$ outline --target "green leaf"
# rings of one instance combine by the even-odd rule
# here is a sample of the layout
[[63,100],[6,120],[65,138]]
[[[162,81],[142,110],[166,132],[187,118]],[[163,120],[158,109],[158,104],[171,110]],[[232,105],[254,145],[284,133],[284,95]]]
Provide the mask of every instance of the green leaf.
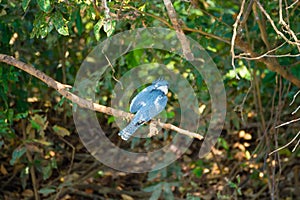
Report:
[[42,11],[47,12],[48,12],[52,9],[51,8],[50,0],[37,0],[37,2]]
[[157,190],[162,188],[162,183],[157,183],[159,184],[149,186],[145,188],[143,188],[143,191],[148,192],[156,191]]
[[186,197],[187,200],[200,200],[200,198],[192,195],[193,194],[188,193]]
[[21,158],[26,151],[26,148],[24,147],[20,148],[17,148],[13,151],[12,158],[10,161],[10,165],[14,165],[19,158]]
[[39,131],[40,129],[41,131],[41,126],[36,122],[34,120],[30,120],[32,127],[33,128]]
[[59,183],[58,189],[60,189],[66,187],[70,187],[74,185],[74,183],[72,181],[68,180],[66,181],[65,181],[60,184]]
[[115,121],[115,117],[114,116],[110,116],[108,119],[108,124],[110,124]]
[[103,24],[103,19],[100,19],[94,26],[94,34],[97,41],[101,40],[100,39],[100,29],[102,28]]
[[218,141],[225,150],[229,150],[229,146],[225,139],[223,138],[218,138]]
[[53,14],[51,20],[53,23],[55,28],[58,32],[60,34],[65,36],[69,35],[68,27],[67,25],[68,21],[67,20],[63,18],[62,14],[59,12],[55,12],[54,15]]
[[175,112],[171,111],[169,112],[167,112],[167,118],[168,118],[171,119],[169,118],[174,118],[175,114]]
[[42,12],[41,12],[37,14],[33,24],[33,29],[30,35],[30,38],[32,38],[36,36],[37,38],[41,37],[42,38],[46,37],[49,32],[51,31],[51,27],[49,27],[49,24],[47,18],[47,14]]
[[55,158],[52,158],[50,164],[53,169],[58,169],[57,164],[57,162]]
[[107,37],[111,36],[115,29],[116,23],[117,22],[110,20],[108,20],[104,22],[104,31],[107,35]]
[[233,189],[238,188],[237,184],[231,181],[228,182],[229,187],[233,188],[235,188]]
[[193,173],[198,177],[201,177],[203,173],[203,168],[199,167],[197,167],[193,169]]
[[53,129],[56,134],[63,137],[65,136],[69,136],[70,134],[70,133],[66,128],[56,125],[52,127],[54,128]]
[[13,122],[14,112],[14,110],[12,109],[8,109],[7,116],[8,121],[11,123]]
[[164,194],[165,199],[173,200],[174,198],[174,196],[169,183],[166,182],[163,184]]
[[41,189],[37,192],[45,196],[47,196],[48,195],[56,192],[56,189],[53,187],[46,187]]
[[22,7],[24,11],[25,12],[28,7],[29,4],[31,0],[23,0],[22,3]]
[[63,105],[65,101],[66,101],[68,100],[64,97],[62,97],[58,103],[54,106],[54,110],[58,110],[61,106],[62,108],[62,104]]
[[204,15],[202,11],[199,9],[192,9],[194,8],[190,9],[190,15],[194,14],[198,16],[203,16]]
[[159,188],[155,190],[152,194],[150,198],[150,200],[155,200],[159,199],[159,198],[161,194],[162,190],[163,189]]
[[159,176],[160,172],[159,170],[155,170],[153,171],[152,171],[148,173],[148,177],[147,180],[150,181],[154,180],[155,178]]
[[300,65],[298,65],[296,66],[291,68],[291,73],[299,79],[300,79]]
[[26,118],[28,116],[28,112],[27,111],[23,113],[19,113],[14,116],[14,119],[17,120]]
[[75,19],[75,23],[78,33],[78,34],[80,37],[83,31],[83,26],[81,17],[80,13],[80,9],[78,9],[76,13]]
[[47,180],[52,174],[52,168],[50,162],[47,166],[42,168],[43,180]]
[[47,126],[47,120],[45,116],[43,119],[43,117],[37,114],[35,114],[31,119],[30,121],[33,128],[39,131],[42,130],[44,130]]

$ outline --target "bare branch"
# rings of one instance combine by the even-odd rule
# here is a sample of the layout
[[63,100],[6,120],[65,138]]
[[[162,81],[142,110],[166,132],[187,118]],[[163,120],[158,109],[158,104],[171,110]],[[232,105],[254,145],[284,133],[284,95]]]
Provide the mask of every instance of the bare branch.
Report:
[[300,51],[300,42],[297,37],[293,30],[289,28],[291,27],[284,21],[282,11],[282,0],[279,0],[279,24],[280,24],[284,27],[286,32],[290,35],[292,36],[292,37],[296,43],[299,53]]
[[291,120],[282,124],[279,125],[274,128],[278,128],[289,124],[299,121],[300,121],[300,118],[296,118],[298,119]]
[[247,8],[245,13],[244,14],[242,21],[241,20],[240,24],[243,28],[246,24],[246,20],[247,21],[249,16],[252,9],[252,8],[254,1],[255,0],[251,0]]
[[236,71],[235,62],[234,64],[235,58],[235,51],[234,53],[235,46],[235,42],[237,35],[237,29],[243,12],[245,4],[245,2],[247,1],[243,0],[242,3],[239,14],[238,15],[234,24],[233,25],[233,35],[231,39],[231,48],[230,50],[232,58],[231,59],[231,63],[233,68],[235,72],[236,78],[239,79],[240,79]]
[[292,151],[293,153],[299,145],[300,141],[300,139],[299,139]]
[[243,111],[244,105],[250,92],[253,88],[253,80],[250,80],[250,86],[247,91],[243,99],[241,104],[235,106],[234,111],[237,111],[241,113],[241,118],[244,123],[244,113]]
[[177,18],[176,12],[172,4],[171,0],[164,0],[164,3],[168,13],[170,19],[173,25],[176,32],[178,38],[182,46],[183,54],[184,55],[186,59],[191,61],[194,60],[194,56],[190,48],[190,44],[188,39],[186,37]]
[[273,55],[269,53],[271,53],[277,50],[283,46],[283,45],[287,43],[285,42],[280,45],[266,52],[261,55],[254,57],[246,57],[244,56],[248,56],[250,55],[246,53],[242,53],[238,55],[236,55],[236,58],[250,60],[258,60],[265,57],[271,57],[275,58],[278,57],[276,58],[283,57],[296,57],[300,56],[300,54],[289,54],[291,53],[278,55],[273,54]]
[[260,17],[257,10],[256,3],[254,3],[253,6],[253,12],[255,16],[255,20],[257,21],[260,31],[261,34],[260,35],[267,48],[267,50],[270,50],[271,48],[271,46],[268,39],[268,35],[266,29],[265,19],[262,15],[262,17]]
[[299,0],[295,0],[297,1],[293,2],[290,6],[286,7],[286,9],[290,9],[291,8],[299,2]]
[[296,98],[300,92],[300,89],[293,97],[293,99],[291,103],[288,105],[291,106],[293,104]]
[[[263,57],[259,59],[256,60],[264,63],[269,70],[276,72],[282,76],[284,78],[288,80],[300,88],[300,80],[292,74],[282,66],[275,60],[273,58],[273,60],[266,58]],[[251,57],[258,57],[259,55],[251,49],[251,48],[248,43],[244,42],[242,39],[238,38],[237,37],[236,44],[236,45],[248,55]]]
[[[292,45],[296,45],[298,49],[299,53],[300,51],[300,44],[297,38],[294,38],[293,33],[294,32],[290,32],[291,35],[292,33],[292,36],[295,41],[295,42],[290,41],[281,31],[279,31],[274,22],[270,16],[266,11],[258,0],[256,0],[256,3],[262,12],[264,14],[271,24],[275,32],[279,35],[288,43]],[[286,25],[287,30],[289,30],[289,27],[284,23],[286,22],[279,22],[282,24]]]
[[[293,99],[291,103],[288,105],[291,106],[293,104],[297,96],[300,92],[300,89],[293,97]],[[300,108],[300,104],[291,114],[294,115]]]
[[283,146],[275,150],[270,153],[269,152],[269,156],[276,152],[277,152],[285,148],[291,144],[291,143],[295,141],[298,136],[300,135],[300,130],[295,137],[289,142]]

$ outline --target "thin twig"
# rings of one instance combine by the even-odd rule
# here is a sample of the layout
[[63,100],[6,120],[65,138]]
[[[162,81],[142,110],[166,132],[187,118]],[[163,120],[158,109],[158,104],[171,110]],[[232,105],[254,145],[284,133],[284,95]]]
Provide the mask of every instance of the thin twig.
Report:
[[240,24],[243,28],[246,24],[246,20],[247,21],[249,16],[251,12],[254,1],[255,0],[251,0],[244,14],[243,18],[240,23]]
[[300,1],[299,0],[297,0],[294,2],[289,6],[285,8],[287,9],[290,9],[291,8],[296,4]]
[[[72,148],[71,162],[69,166],[69,168],[67,172],[67,176],[69,176],[71,172],[73,166],[75,154],[75,147],[69,142],[65,139],[63,137],[59,136],[59,138],[69,146]],[[55,197],[55,199],[59,199],[60,193],[61,195],[62,190],[64,187],[63,183],[62,186],[63,187],[59,187]]]
[[[281,31],[279,31],[275,24],[275,23],[270,16],[266,11],[258,0],[256,0],[256,3],[262,12],[264,14],[271,24],[275,32],[279,35],[288,43],[292,45],[296,45],[298,49],[299,53],[300,51],[300,45],[297,39],[296,37],[296,39],[293,37],[295,41],[295,42],[290,41]],[[279,22],[282,23],[284,22]]]
[[300,118],[296,118],[298,119],[291,120],[282,124],[275,127],[276,128],[282,127],[283,126],[288,125],[295,122],[300,121]]
[[296,98],[300,92],[300,89],[293,97],[293,99],[291,103],[288,105],[291,106],[293,104]]
[[[262,58],[257,60],[257,61],[262,62],[265,64],[268,69],[275,72],[279,74],[284,78],[288,80],[300,88],[300,80],[292,74],[284,67],[279,64],[276,60],[273,60],[265,58]],[[245,52],[252,57],[256,57],[258,56],[257,53],[253,51],[249,44],[243,41],[242,39],[238,38],[237,39],[236,43],[238,47],[238,48]]]
[[297,37],[293,30],[292,30],[288,24],[284,21],[282,11],[282,0],[279,0],[279,24],[280,24],[286,29],[285,31],[290,35],[291,35],[295,42],[296,42],[299,53],[300,51],[300,42]]
[[235,105],[234,111],[237,111],[241,113],[241,118],[244,123],[243,111],[244,105],[246,101],[249,94],[253,87],[253,81],[251,78],[250,82],[250,86],[247,91],[246,94],[243,99],[241,104],[240,104],[236,106]]
[[276,152],[277,152],[285,148],[295,141],[298,136],[300,135],[300,130],[295,137],[289,142],[283,146],[275,150],[270,153],[269,152],[269,156]]
[[300,139],[299,139],[292,151],[293,153],[295,151],[298,146],[300,142]]
[[300,108],[300,106],[299,106],[290,114],[294,115]]
[[[25,144],[26,150],[26,156],[30,164],[30,170],[31,180],[33,188],[35,200],[40,200],[40,197],[38,191],[38,185],[36,177],[36,175],[33,163],[34,162],[31,154],[28,149],[27,144]],[[21,123],[22,124],[22,128],[23,140],[26,141],[27,139],[26,133],[25,122],[23,119]]]
[[231,63],[235,73],[237,79],[240,79],[237,72],[236,71],[235,62],[234,64],[235,60],[235,52],[234,50],[235,46],[235,42],[237,35],[237,30],[242,14],[244,10],[245,2],[247,1],[243,0],[242,3],[239,14],[237,16],[235,23],[233,25],[233,35],[231,39],[231,48],[230,50],[232,58],[231,59]]
[[[297,96],[300,92],[300,89],[293,97],[293,99],[291,103],[288,105],[291,106],[293,104]],[[299,106],[290,114],[294,115],[300,108],[300,106]]]
[[287,53],[289,54],[274,55],[269,55],[266,53],[257,57],[253,57],[249,58],[250,57],[239,56],[244,54],[241,54],[235,57],[237,58],[249,60],[258,60],[264,57],[274,58],[289,57],[299,57],[300,55],[300,54],[293,54]]
[[109,64],[110,68],[111,66],[112,74],[112,78],[121,85],[121,89],[123,90],[123,83],[122,85],[121,81],[118,80],[115,76],[115,70],[112,64],[107,56],[103,51],[102,49],[102,52],[104,55],[106,59]]

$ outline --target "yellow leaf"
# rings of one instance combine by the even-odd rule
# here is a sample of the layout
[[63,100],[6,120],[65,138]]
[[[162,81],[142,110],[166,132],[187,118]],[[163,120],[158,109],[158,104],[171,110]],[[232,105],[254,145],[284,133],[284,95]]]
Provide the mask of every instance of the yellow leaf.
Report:
[[57,135],[64,137],[65,136],[69,136],[70,134],[70,133],[66,128],[56,125],[52,127],[54,128],[53,129]]
[[247,140],[251,140],[252,139],[252,135],[248,133],[247,132],[244,136],[244,139]]
[[0,170],[3,175],[7,175],[8,173],[4,165],[2,163],[0,169]]
[[251,156],[249,151],[246,151],[245,154],[246,159],[248,160],[252,157]]
[[130,196],[125,194],[121,194],[122,199],[125,200],[135,200]]
[[242,130],[240,131],[239,132],[239,137],[242,138],[245,136],[245,132],[246,131]]

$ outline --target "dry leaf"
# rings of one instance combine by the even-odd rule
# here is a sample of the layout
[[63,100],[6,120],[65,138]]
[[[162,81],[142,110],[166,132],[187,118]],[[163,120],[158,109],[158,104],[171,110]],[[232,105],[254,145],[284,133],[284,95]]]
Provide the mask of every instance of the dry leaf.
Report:
[[1,163],[0,170],[3,175],[7,175],[8,173],[4,165],[2,164]]
[[70,134],[70,133],[66,128],[56,125],[52,127],[55,133],[60,136],[64,137],[65,136],[69,136]]
[[125,194],[121,194],[122,199],[125,200],[134,200],[134,198],[130,196]]

